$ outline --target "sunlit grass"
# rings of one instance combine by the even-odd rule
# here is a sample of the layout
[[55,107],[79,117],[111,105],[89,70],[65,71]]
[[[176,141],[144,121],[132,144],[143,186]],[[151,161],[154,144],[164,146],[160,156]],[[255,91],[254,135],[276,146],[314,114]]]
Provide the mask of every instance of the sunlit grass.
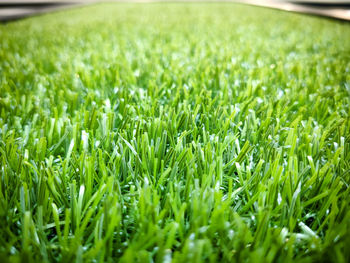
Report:
[[132,4],[98,5],[29,19],[0,26],[0,257],[6,261],[108,262],[119,260],[123,262],[197,262],[201,261],[222,262],[350,262],[350,226],[350,145],[349,105],[350,99],[350,25],[319,18],[233,4]]

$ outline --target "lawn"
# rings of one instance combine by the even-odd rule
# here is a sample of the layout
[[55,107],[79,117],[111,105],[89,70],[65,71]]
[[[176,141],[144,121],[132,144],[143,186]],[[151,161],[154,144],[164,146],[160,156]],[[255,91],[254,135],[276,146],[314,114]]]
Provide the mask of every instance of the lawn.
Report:
[[6,262],[261,262],[350,262],[350,24],[322,18],[230,3],[169,3],[121,4],[92,5],[0,25],[0,259]]

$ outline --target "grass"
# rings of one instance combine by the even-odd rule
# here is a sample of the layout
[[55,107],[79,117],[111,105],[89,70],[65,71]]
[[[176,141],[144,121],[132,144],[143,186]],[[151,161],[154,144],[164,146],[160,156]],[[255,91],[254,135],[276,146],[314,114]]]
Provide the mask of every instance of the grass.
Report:
[[349,24],[320,18],[228,3],[198,3],[192,4],[169,3],[165,4],[116,4],[91,6],[32,18],[0,26],[0,254],[4,262],[203,262],[350,262],[350,256],[350,30]]

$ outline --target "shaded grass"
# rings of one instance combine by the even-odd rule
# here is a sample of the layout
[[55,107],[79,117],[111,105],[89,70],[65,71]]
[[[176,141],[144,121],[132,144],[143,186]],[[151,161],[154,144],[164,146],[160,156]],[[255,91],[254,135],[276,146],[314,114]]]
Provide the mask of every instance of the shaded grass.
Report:
[[123,262],[197,262],[201,261],[246,262],[349,262],[350,227],[349,196],[349,172],[350,28],[348,24],[271,10],[231,4],[168,4],[132,4],[98,5],[25,20],[0,26],[0,179],[0,254],[4,260],[82,262],[119,260]]

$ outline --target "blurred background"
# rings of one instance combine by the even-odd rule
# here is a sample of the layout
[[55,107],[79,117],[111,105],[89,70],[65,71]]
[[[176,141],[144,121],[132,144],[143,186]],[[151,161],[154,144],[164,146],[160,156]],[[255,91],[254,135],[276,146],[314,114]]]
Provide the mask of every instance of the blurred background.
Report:
[[[5,22],[12,21],[34,15],[75,7],[101,2],[157,2],[168,1],[173,2],[177,1],[186,2],[186,0],[0,0],[0,21]],[[288,11],[298,12],[330,17],[332,18],[350,21],[350,0],[221,0],[227,2],[229,1],[245,3],[255,5],[280,9]],[[190,0],[187,2],[202,1],[200,0]],[[213,1],[221,1],[219,0],[210,0]]]

